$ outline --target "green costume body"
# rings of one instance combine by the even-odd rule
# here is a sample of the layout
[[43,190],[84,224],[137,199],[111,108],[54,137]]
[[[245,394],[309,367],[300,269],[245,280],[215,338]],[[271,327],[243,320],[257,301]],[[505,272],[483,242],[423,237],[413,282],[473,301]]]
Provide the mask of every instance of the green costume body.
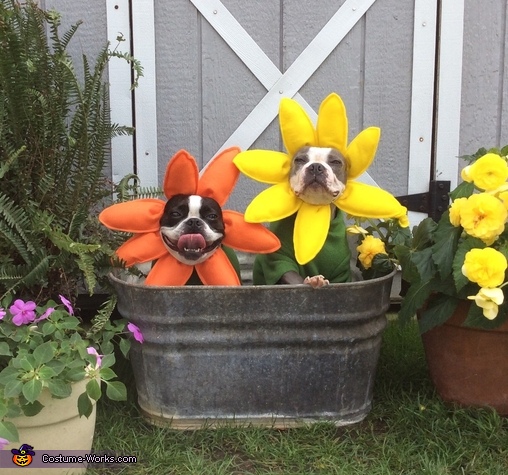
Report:
[[258,285],[272,285],[278,283],[284,273],[294,271],[304,278],[308,276],[322,275],[332,283],[346,282],[350,280],[350,251],[346,234],[346,227],[342,213],[337,209],[337,214],[331,222],[328,235],[323,247],[314,259],[302,266],[297,263],[295,256],[293,240],[293,233],[296,214],[282,220],[271,223],[270,230],[281,240],[281,248],[273,253],[256,256],[253,272],[253,284]]

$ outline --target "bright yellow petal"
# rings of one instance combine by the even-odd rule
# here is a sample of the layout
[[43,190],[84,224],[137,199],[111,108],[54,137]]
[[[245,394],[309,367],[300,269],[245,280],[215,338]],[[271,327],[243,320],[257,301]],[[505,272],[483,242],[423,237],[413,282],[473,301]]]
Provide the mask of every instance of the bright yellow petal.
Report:
[[317,142],[320,147],[331,147],[339,150],[344,155],[346,156],[348,131],[348,122],[345,105],[340,97],[336,93],[332,93],[324,99],[320,106],[317,124]]
[[275,184],[288,180],[288,177],[291,164],[291,159],[286,153],[264,150],[252,150],[239,153],[234,159],[233,162],[243,174],[253,179],[264,183]]
[[303,202],[295,196],[290,187],[288,182],[284,182],[272,186],[259,194],[254,198],[247,208],[245,214],[245,221],[252,223],[271,222],[285,218],[295,213],[299,208]]
[[400,219],[407,213],[407,209],[399,203],[395,197],[383,189],[373,186],[353,181],[348,181],[345,191],[341,197],[334,201],[337,207],[348,214],[359,217],[383,219],[396,218]]
[[303,202],[298,212],[295,222],[293,241],[294,241],[295,255],[297,261],[300,265],[304,265],[313,259],[322,248],[326,240],[330,225],[331,213],[331,207],[328,205],[320,206],[312,205]]
[[301,105],[289,98],[283,98],[280,103],[279,114],[280,127],[283,140],[286,149],[291,157],[301,148],[305,146],[317,145],[317,140],[314,125]]
[[348,177],[352,179],[356,178],[366,171],[372,162],[376,152],[380,138],[380,129],[377,127],[369,127],[358,134],[347,148],[346,157],[349,162],[350,167],[348,171]]

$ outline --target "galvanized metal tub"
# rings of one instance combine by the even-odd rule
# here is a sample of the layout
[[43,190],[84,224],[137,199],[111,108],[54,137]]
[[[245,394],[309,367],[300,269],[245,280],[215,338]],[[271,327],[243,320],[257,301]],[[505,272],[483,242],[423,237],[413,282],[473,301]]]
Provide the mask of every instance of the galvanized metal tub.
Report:
[[214,287],[208,286],[154,287],[128,283],[113,274],[110,278],[118,294],[118,309],[121,315],[140,328],[145,340],[143,344],[134,343],[130,354],[141,411],[151,423],[181,429],[190,429],[230,422],[275,427],[287,427],[315,421],[331,421],[340,426],[362,421],[371,409],[373,384],[381,345],[381,334],[386,325],[385,313],[389,307],[393,273],[385,277],[364,281],[330,285],[319,290],[305,286],[268,286]]

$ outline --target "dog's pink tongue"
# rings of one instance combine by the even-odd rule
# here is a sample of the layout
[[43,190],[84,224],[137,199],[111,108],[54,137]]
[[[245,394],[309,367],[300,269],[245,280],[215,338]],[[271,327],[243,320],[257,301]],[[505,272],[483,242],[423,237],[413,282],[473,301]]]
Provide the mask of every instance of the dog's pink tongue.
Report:
[[201,234],[185,234],[180,237],[177,245],[180,250],[189,249],[202,249],[206,247],[206,243],[205,240]]

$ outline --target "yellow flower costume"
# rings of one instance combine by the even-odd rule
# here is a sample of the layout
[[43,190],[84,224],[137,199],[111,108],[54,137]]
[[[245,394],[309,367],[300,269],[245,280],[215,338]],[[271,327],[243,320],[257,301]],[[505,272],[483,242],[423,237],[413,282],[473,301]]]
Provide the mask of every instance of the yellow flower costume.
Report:
[[[279,114],[281,134],[287,153],[273,151],[257,150],[242,152],[235,157],[234,162],[243,173],[253,179],[273,185],[256,196],[246,209],[245,218],[248,222],[256,223],[277,221],[296,213],[293,237],[296,259],[299,264],[305,264],[312,260],[323,247],[329,230],[331,218],[331,204],[348,214],[361,217],[382,219],[398,218],[402,226],[408,226],[407,211],[391,194],[379,188],[355,181],[370,165],[375,156],[380,136],[380,128],[370,127],[362,131],[348,144],[348,122],[344,103],[337,94],[332,93],[321,103],[316,129],[305,111],[296,101],[286,98],[281,100]],[[294,194],[289,183],[289,173],[293,155],[304,146],[335,148],[345,157],[348,165],[347,183],[344,192],[329,204],[315,205],[304,202]]]

